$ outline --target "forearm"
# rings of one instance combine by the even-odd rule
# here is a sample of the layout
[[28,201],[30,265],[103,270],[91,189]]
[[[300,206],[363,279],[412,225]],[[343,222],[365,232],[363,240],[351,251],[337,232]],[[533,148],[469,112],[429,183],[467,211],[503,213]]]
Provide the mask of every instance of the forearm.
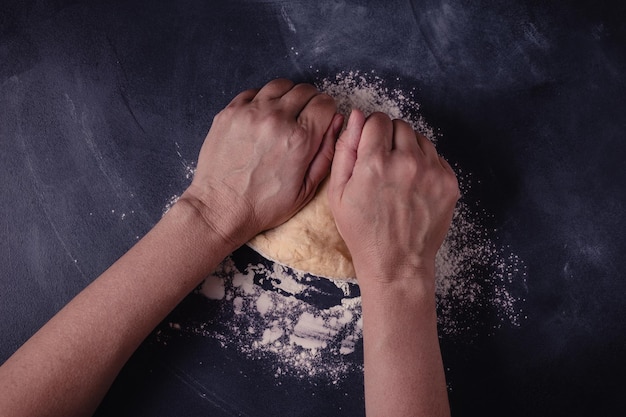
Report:
[[[409,276],[391,282],[368,284],[361,289],[363,308],[366,410],[368,417],[379,416],[449,416],[449,409],[445,379],[438,339],[434,290],[421,282],[435,282],[432,278],[422,281],[413,276]],[[373,282],[365,277],[358,280]]]
[[74,299],[43,327],[0,368],[0,415],[43,416],[90,415],[106,392],[116,375],[132,353],[155,326],[231,251],[235,249],[214,233],[192,205],[184,201],[175,205],[167,215],[136,245]]
[[226,255],[261,231],[279,225],[300,209],[310,198],[328,172],[334,144],[343,120],[335,114],[336,106],[332,97],[321,93],[313,86],[281,79],[268,82],[263,88],[243,91],[216,116],[200,151],[197,168],[191,185],[181,199],[148,235],[64,308],[0,367],[0,416],[74,416],[91,414],[127,359],[146,336]]

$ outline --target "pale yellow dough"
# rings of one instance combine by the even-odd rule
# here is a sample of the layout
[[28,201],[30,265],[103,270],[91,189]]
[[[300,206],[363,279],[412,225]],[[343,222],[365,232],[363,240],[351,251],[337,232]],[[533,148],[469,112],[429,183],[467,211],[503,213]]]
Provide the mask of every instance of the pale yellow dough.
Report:
[[356,277],[350,254],[335,225],[334,219],[330,210],[327,197],[328,179],[320,185],[315,196],[309,203],[287,222],[275,228],[262,233],[253,238],[248,245],[265,257],[298,270],[310,273],[314,275],[336,279],[352,279]]

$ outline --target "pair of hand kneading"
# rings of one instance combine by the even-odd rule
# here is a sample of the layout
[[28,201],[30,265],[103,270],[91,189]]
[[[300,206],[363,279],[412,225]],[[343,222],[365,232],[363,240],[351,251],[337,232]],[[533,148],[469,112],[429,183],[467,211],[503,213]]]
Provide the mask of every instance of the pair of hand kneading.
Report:
[[210,213],[204,218],[221,222],[210,226],[238,246],[263,231],[277,226],[289,218],[307,203],[329,171],[328,200],[335,224],[349,251],[361,290],[363,311],[366,410],[368,415],[429,416],[449,415],[445,379],[438,341],[435,302],[435,256],[448,231],[459,194],[458,182],[452,169],[426,137],[414,131],[408,123],[377,112],[366,118],[360,110],[353,110],[343,133],[338,137],[344,118],[337,113],[333,99],[309,85],[296,85],[286,80],[274,80],[259,90],[249,90],[239,95],[216,118],[201,152],[197,174],[188,192],[191,197],[213,208],[218,197],[221,217]]
[[444,416],[449,414],[445,381],[437,334],[434,286],[434,258],[448,228],[459,192],[454,173],[427,139],[413,131],[407,123],[377,113],[365,118],[361,111],[353,110],[344,133],[338,138],[344,119],[337,113],[334,100],[311,85],[277,79],[256,90],[244,91],[216,116],[200,152],[196,173],[188,189],[162,219],[133,247],[76,296],[0,366],[0,416],[87,416],[93,413],[125,363],[145,338],[227,255],[259,233],[284,223],[308,202],[333,166],[327,196],[337,227],[351,252],[362,295],[366,413],[370,416]]
[[[259,90],[247,90],[238,95],[216,117],[200,153],[197,171],[191,186],[182,198],[195,199],[199,208],[219,206],[220,217],[206,215],[213,227],[228,240],[240,245],[259,233],[283,223],[310,201],[319,185],[332,168],[328,197],[337,227],[350,251],[356,268],[378,271],[377,281],[392,280],[398,267],[433,271],[435,255],[448,230],[459,192],[455,175],[448,163],[438,155],[432,143],[402,120],[393,120],[381,113],[374,113],[366,119],[360,110],[354,110],[341,137],[336,139],[343,124],[343,116],[336,113],[335,100],[307,84],[294,85],[291,81],[280,79],[272,81]],[[357,273],[361,285],[366,284]]]

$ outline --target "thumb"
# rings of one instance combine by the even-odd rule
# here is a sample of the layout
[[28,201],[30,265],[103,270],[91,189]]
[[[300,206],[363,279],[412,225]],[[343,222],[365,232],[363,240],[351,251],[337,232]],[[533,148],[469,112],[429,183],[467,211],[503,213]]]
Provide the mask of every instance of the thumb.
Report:
[[353,109],[350,115],[347,126],[337,141],[335,148],[335,153],[332,164],[331,173],[328,192],[330,205],[333,205],[340,200],[346,185],[350,179],[357,159],[357,152],[365,120],[364,114],[359,110]]
[[312,194],[317,187],[327,175],[331,166],[331,162],[334,154],[334,145],[343,124],[343,116],[339,114],[335,114],[322,139],[320,147],[310,164],[305,180],[305,191],[307,195]]

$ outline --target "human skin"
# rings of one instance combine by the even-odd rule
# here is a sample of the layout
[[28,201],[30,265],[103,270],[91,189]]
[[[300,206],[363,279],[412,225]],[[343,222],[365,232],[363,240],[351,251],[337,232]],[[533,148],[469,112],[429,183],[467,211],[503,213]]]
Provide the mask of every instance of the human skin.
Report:
[[154,327],[230,253],[258,233],[284,222],[312,198],[318,185],[327,174],[331,163],[336,138],[343,121],[336,111],[334,100],[306,84],[295,85],[289,80],[274,80],[259,90],[248,90],[238,95],[215,119],[200,152],[197,171],[192,183],[179,200],[148,234],[60,311],[10,357],[0,368],[0,416],[87,416],[92,414],[128,358]]
[[424,137],[418,136],[405,124],[375,113],[366,120],[362,113],[354,110],[344,135],[334,145],[343,122],[331,97],[318,92],[313,86],[276,79],[259,90],[246,90],[216,116],[201,150],[195,178],[179,200],[145,237],[63,308],[0,367],[0,416],[91,416],[125,362],[152,329],[230,253],[258,233],[283,223],[310,200],[334,161],[328,195],[337,225],[352,254],[363,299],[366,409],[368,416],[434,416],[449,413],[436,329],[434,301],[434,256],[448,228],[458,190],[453,172]]
[[337,142],[328,192],[329,202],[338,229],[351,253],[362,296],[366,416],[446,416],[450,414],[444,373],[437,332],[435,301],[435,256],[449,228],[459,193],[457,179],[449,164],[439,156],[431,142],[423,136],[414,132],[408,124],[399,120],[390,120],[385,114],[375,113],[366,119],[359,110],[352,112],[346,129]]

